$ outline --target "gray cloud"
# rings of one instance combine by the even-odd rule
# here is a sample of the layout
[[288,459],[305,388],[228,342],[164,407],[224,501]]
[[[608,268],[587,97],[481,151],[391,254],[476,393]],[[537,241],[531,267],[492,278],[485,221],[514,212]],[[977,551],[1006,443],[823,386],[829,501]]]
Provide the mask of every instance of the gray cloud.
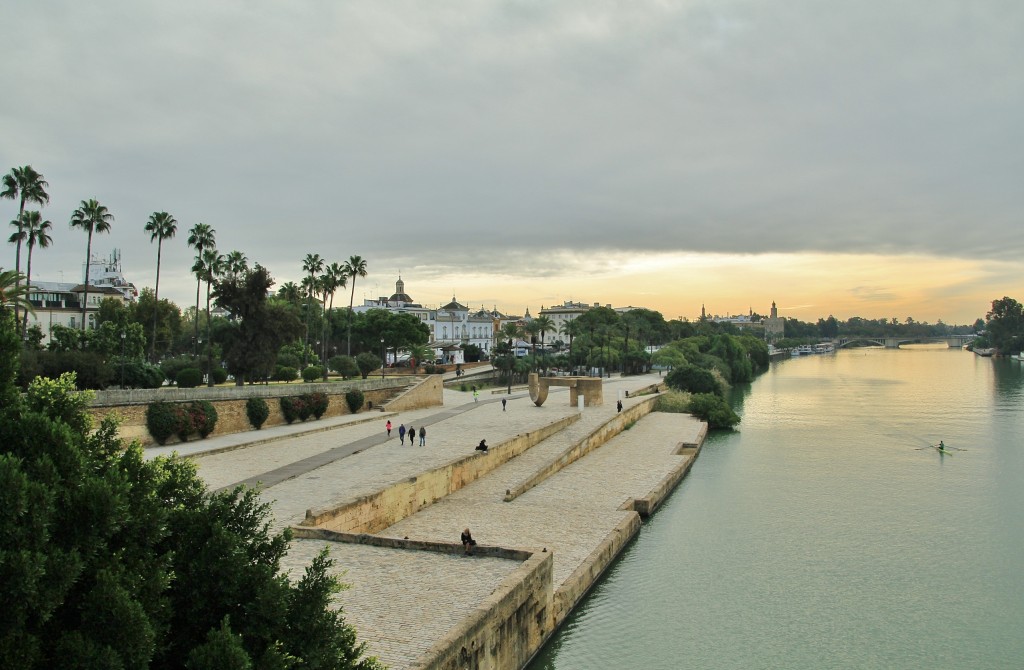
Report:
[[80,199],[96,196],[117,216],[113,234],[96,248],[121,247],[130,270],[149,275],[155,254],[141,228],[151,211],[170,210],[182,226],[168,252],[169,271],[187,281],[186,229],[200,220],[215,226],[222,249],[240,249],[282,277],[297,276],[301,257],[312,250],[339,261],[356,252],[374,262],[441,277],[467,267],[512,274],[552,272],[551,259],[582,264],[600,252],[695,251],[741,253],[804,251],[925,254],[1002,259],[1018,257],[1023,247],[1024,107],[1024,5],[1014,2],[965,3],[948,0],[849,3],[732,1],[332,3],[86,3],[40,0],[7,9],[0,33],[7,55],[0,64],[1,167],[32,164],[50,180],[56,246],[37,257],[39,272],[76,271],[85,245],[64,225]]

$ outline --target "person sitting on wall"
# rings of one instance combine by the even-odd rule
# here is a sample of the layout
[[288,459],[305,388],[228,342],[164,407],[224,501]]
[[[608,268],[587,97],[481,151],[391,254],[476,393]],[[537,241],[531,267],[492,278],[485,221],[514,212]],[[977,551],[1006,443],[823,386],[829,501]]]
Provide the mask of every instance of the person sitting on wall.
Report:
[[469,528],[467,526],[461,534],[461,541],[464,547],[465,555],[472,555],[472,548],[478,543],[473,539]]
[[484,452],[485,453],[489,452],[488,451],[488,445],[486,444],[486,440],[481,440],[479,444],[475,447],[475,450]]

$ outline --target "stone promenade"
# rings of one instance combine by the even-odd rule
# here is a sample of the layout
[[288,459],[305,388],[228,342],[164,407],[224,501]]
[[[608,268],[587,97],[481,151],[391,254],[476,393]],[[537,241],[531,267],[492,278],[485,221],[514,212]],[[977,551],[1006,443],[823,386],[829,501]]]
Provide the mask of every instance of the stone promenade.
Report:
[[[381,532],[381,536],[457,544],[460,531],[468,525],[481,545],[546,549],[554,555],[554,586],[556,590],[630,512],[619,509],[626,500],[647,495],[685,457],[674,454],[681,442],[698,442],[703,424],[687,415],[652,413],[602,446],[510,502],[502,502],[505,492],[615,416],[619,391],[634,390],[660,381],[656,376],[605,379],[603,406],[584,408],[579,421],[495,469],[491,473]],[[579,412],[568,405],[568,390],[554,389],[544,406],[537,408],[522,391],[509,396],[482,394],[476,404],[468,393],[445,390],[444,407],[391,414],[366,412],[305,433],[316,424],[289,427],[262,443],[245,447],[244,438],[226,436],[175,447],[195,459],[201,476],[215,489],[262,481],[261,496],[273,505],[275,530],[303,521],[307,509],[323,508],[374,492],[470,454],[482,438],[492,446]],[[284,565],[295,577],[324,546],[329,546],[336,569],[349,586],[337,600],[370,652],[392,669],[411,667],[439,639],[448,633],[520,565],[519,561],[308,540],[294,540]],[[402,423],[428,429],[425,447],[398,444],[397,427]],[[390,440],[385,437],[384,424],[389,418],[394,426]],[[639,398],[624,398],[624,408],[643,401]],[[268,439],[260,432],[245,433],[248,439]],[[508,399],[507,410],[502,412],[501,397]]]

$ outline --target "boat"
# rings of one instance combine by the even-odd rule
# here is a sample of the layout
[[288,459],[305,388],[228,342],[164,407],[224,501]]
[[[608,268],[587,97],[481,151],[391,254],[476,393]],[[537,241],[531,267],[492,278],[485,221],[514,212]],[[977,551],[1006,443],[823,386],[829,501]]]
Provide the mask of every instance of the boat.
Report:
[[995,348],[974,348],[973,350],[976,355],[984,357],[991,357],[995,352]]
[[793,351],[794,355],[800,356],[805,355],[810,355],[814,353],[814,350],[812,346],[808,344],[797,346]]
[[835,347],[833,343],[829,342],[825,342],[823,343],[819,343],[814,346],[813,350],[815,354],[826,354],[835,352]]
[[1020,353],[1013,354],[1009,357],[1013,360],[1019,361],[1020,362],[1024,362],[1024,352],[1018,352]]

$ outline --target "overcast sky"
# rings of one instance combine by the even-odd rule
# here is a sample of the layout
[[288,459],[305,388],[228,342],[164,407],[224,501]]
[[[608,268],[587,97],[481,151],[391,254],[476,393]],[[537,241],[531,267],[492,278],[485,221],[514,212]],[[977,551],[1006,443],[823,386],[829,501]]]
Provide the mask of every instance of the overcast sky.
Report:
[[[186,230],[201,220],[215,228],[220,251],[239,250],[269,268],[279,282],[300,279],[303,255],[314,251],[335,262],[357,253],[368,261],[370,276],[357,282],[355,299],[392,293],[399,271],[413,299],[435,305],[451,299],[519,313],[566,300],[649,306],[669,316],[768,310],[773,299],[788,317],[894,316],[962,323],[984,315],[992,298],[1024,295],[1024,3],[1019,1],[865,0],[518,1],[225,1],[1,0],[0,171],[30,163],[50,184],[54,245],[34,256],[35,279],[80,279],[86,236],[67,227],[71,213],[85,198],[96,198],[115,215],[112,233],[93,240],[98,256],[121,248],[126,276],[140,286],[154,285],[156,248],[142,228],[152,211],[168,211],[180,222],[177,238],[165,244],[161,294],[187,306],[195,298]],[[2,200],[0,218],[14,219],[18,204]],[[0,264],[14,267],[14,248],[9,244]]]

